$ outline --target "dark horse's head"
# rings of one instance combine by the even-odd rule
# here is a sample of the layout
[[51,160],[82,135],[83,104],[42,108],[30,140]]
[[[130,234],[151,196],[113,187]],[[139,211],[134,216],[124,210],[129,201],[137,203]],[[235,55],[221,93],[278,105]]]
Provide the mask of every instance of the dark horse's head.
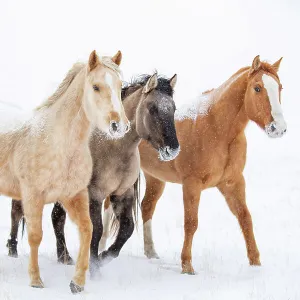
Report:
[[[163,161],[168,161],[173,159],[178,155],[180,148],[176,134],[174,121],[175,105],[173,98],[173,93],[177,78],[176,74],[170,79],[159,76],[155,72],[152,76],[148,75],[144,75],[138,78],[133,84],[142,87],[142,92],[140,101],[136,111],[136,130],[139,136],[149,142],[159,153],[159,158]],[[126,94],[126,86],[122,92]]]

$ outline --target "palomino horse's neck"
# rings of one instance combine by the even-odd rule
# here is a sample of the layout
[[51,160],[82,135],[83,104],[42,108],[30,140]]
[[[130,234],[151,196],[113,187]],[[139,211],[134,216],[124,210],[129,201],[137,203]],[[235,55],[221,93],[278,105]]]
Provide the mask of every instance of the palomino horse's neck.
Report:
[[91,126],[86,114],[83,101],[84,101],[85,68],[80,71],[68,88],[66,92],[62,95],[60,99],[49,108],[53,116],[51,124],[55,130],[59,131],[61,136],[64,136],[65,141],[67,142],[72,140],[72,143],[77,142],[81,143],[88,140],[90,136],[91,132]]
[[213,118],[216,126],[217,134],[228,139],[228,142],[230,142],[240,133],[244,130],[249,120],[247,116],[245,111],[244,100],[247,87],[248,79],[248,69],[243,69],[235,74],[222,85],[216,89],[212,93],[213,101],[214,103],[209,113]]

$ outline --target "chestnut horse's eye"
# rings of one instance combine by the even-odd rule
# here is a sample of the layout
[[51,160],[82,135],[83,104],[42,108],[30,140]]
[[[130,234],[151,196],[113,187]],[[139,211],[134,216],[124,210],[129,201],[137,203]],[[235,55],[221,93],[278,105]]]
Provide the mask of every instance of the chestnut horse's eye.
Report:
[[95,91],[99,91],[100,90],[98,86],[97,85],[93,85],[94,92]]
[[261,91],[260,87],[256,86],[254,89],[257,93]]

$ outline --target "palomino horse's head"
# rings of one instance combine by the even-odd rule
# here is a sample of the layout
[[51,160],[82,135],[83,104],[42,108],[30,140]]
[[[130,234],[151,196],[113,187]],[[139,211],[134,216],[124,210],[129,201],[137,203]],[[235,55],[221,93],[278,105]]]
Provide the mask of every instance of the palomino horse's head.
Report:
[[90,55],[89,61],[87,67],[87,75],[85,85],[85,95],[87,98],[85,102],[85,109],[89,117],[100,130],[113,138],[121,138],[129,130],[130,124],[125,114],[121,99],[121,94],[122,82],[121,82],[119,66],[121,62],[122,56],[120,50],[114,57],[102,57],[100,60],[95,51],[93,51]]
[[281,94],[282,86],[278,74],[277,74],[280,64],[282,58],[280,59],[272,65],[265,62],[261,62],[258,55],[253,60],[252,66],[249,72],[248,84],[245,97],[245,105],[246,113],[250,119],[257,123],[262,129],[264,129],[268,136],[274,138],[283,136],[287,130],[287,126],[283,116],[281,105]]
[[175,105],[173,98],[173,90],[175,86],[177,78],[176,74],[170,79],[158,77],[156,73],[151,76],[146,77],[147,80],[142,92],[142,98],[137,109],[137,118],[136,129],[140,137],[141,137],[151,143],[154,148],[159,151],[159,158],[164,161],[168,161],[173,159],[178,155],[180,148],[176,134],[174,121]]

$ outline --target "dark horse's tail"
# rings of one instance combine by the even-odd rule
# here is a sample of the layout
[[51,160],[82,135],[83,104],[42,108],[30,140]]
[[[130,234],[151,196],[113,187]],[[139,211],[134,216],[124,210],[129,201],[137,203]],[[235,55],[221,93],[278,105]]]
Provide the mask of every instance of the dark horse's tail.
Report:
[[[139,175],[133,187],[134,189],[134,195],[133,204],[132,208],[134,217],[134,223],[137,231],[138,229],[138,216],[140,205],[140,172]],[[111,221],[110,234],[114,236],[115,236],[118,231],[119,227],[119,223],[114,213],[113,213],[111,217]],[[108,208],[110,204],[109,202],[108,205],[105,205],[105,208]]]

